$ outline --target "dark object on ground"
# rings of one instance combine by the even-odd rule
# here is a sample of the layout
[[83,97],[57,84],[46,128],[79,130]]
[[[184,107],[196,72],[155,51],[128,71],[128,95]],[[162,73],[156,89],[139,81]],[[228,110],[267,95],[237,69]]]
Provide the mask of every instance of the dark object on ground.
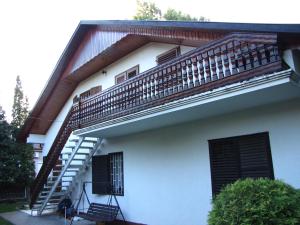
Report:
[[72,204],[72,201],[68,198],[63,199],[59,204],[58,203],[57,212],[61,215],[67,216],[65,217],[67,218],[72,218],[70,217],[74,216],[75,212],[74,208]]

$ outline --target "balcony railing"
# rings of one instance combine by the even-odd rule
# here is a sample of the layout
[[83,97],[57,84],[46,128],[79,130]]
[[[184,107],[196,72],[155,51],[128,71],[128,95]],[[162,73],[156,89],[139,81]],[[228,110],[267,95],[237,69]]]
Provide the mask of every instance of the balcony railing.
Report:
[[194,95],[233,83],[245,80],[255,76],[277,71],[281,69],[281,61],[278,50],[277,42],[277,36],[273,34],[257,34],[233,33],[223,38],[196,49],[169,62],[149,70],[120,84],[114,86],[100,93],[85,99],[75,98],[72,114],[72,125],[73,129],[83,128],[89,126],[123,116],[183,98]]

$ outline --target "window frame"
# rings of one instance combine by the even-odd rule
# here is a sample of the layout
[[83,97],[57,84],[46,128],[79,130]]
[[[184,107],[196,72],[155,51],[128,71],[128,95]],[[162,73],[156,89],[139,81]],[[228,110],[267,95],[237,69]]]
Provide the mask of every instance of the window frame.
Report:
[[[109,170],[110,174],[110,184],[112,188],[113,194],[117,196],[124,196],[124,156],[123,152],[113,152],[108,154],[109,159],[110,171]],[[111,173],[111,162],[113,155],[121,155],[121,176],[122,174],[121,179],[121,189],[122,189],[121,193],[116,193],[114,189],[114,185],[112,179],[113,179],[113,175]]]
[[[176,58],[181,55],[181,50],[180,46],[177,46],[173,48],[160,54],[157,56],[156,57],[156,63],[157,65],[161,65],[170,61]],[[163,63],[158,62],[160,61],[159,59],[166,56],[167,55],[173,52],[174,51],[176,51],[176,55],[175,58],[170,59],[162,62]]]
[[86,91],[82,92],[79,96],[80,100],[84,100],[89,98],[94,95],[101,92],[102,90],[102,85],[97,85],[99,86],[95,86]]
[[[119,74],[115,76],[115,83],[116,85],[122,83],[127,80],[132,78],[133,77],[137,76],[139,73],[139,64],[135,66],[134,66]],[[133,76],[129,78],[128,75],[130,73],[134,71],[136,71],[136,75]],[[124,81],[117,83],[117,79],[120,77],[124,77]]]
[[[124,196],[124,156],[123,152],[113,152],[103,155],[97,155],[93,156],[92,163],[92,192],[93,194],[106,195],[113,194],[117,196]],[[117,176],[120,180],[121,178],[121,190],[120,192],[116,192],[114,186],[113,176],[112,171],[113,166],[111,165],[111,161],[114,155],[121,155],[121,168],[120,173],[121,171],[121,177],[117,175],[114,176]],[[103,166],[99,166],[104,170],[100,171],[101,177],[100,179],[98,174],[97,176],[99,167],[97,167],[95,163],[97,159],[94,158],[102,158],[102,160],[105,160]],[[108,183],[110,188],[101,187],[101,183],[99,187],[99,182],[102,183],[103,182]],[[102,181],[96,180],[95,181],[96,178],[97,177]]]

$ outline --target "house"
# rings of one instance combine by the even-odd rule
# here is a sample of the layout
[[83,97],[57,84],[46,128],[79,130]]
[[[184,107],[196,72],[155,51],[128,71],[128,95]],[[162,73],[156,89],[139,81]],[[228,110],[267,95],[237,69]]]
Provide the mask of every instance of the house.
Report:
[[55,208],[58,201],[68,195],[81,210],[88,208],[87,198],[79,198],[84,186],[90,202],[106,203],[111,190],[117,197],[118,202],[126,220],[133,224],[174,225],[188,224],[193,225],[206,224],[212,198],[223,186],[240,178],[251,177],[265,177],[280,179],[295,187],[300,189],[300,151],[299,147],[300,121],[300,24],[258,24],[198,22],[152,21],[84,21],[79,24],[23,128],[19,140],[43,144],[43,154],[46,158],[31,188],[31,207],[40,214],[47,209]]

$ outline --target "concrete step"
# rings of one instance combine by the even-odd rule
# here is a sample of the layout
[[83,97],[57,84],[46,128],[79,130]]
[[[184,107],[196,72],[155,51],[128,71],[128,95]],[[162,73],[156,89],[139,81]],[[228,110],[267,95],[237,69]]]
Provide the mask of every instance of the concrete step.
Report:
[[[54,192],[51,197],[51,198],[54,197],[60,197],[65,195],[67,193],[63,191],[61,192]],[[50,192],[51,191],[48,191],[43,193],[42,191],[42,195],[39,196],[39,199],[45,199]]]

